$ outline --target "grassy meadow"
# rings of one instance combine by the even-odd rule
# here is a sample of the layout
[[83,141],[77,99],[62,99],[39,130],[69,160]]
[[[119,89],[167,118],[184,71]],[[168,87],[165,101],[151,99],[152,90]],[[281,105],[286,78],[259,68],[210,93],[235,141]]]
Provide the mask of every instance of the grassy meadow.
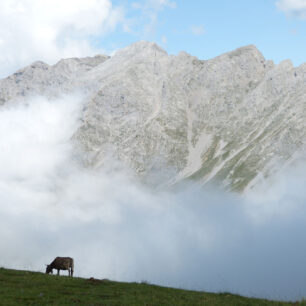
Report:
[[301,305],[306,305],[306,302],[302,302],[290,303],[248,298],[228,293],[221,293],[217,294],[169,288],[143,283],[125,283],[106,280],[100,280],[92,278],[87,279],[81,278],[73,278],[66,276],[48,275],[37,272],[23,271],[0,268],[0,305],[143,305],[159,305],[228,305]]

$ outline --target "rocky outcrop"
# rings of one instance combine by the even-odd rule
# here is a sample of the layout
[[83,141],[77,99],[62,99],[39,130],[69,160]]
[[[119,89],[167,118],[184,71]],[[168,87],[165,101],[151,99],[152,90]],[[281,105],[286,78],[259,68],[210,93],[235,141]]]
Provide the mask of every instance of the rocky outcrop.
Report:
[[306,64],[296,68],[288,60],[276,65],[265,59],[255,46],[247,46],[206,61],[200,60],[184,52],[176,56],[169,55],[154,43],[139,42],[117,52],[113,57],[99,56],[92,58],[62,60],[52,67],[39,61],[0,81],[0,103],[9,103],[19,98],[33,94],[43,94],[51,97],[76,91],[86,92],[86,105],[82,117],[82,124],[76,132],[73,138],[77,146],[82,149],[84,161],[91,167],[102,167],[108,154],[133,170],[146,182],[172,184],[185,179],[194,179],[204,184],[211,182],[221,183],[231,189],[242,190],[253,185],[259,177],[265,177],[275,170],[274,164],[292,162],[304,153],[306,137]]

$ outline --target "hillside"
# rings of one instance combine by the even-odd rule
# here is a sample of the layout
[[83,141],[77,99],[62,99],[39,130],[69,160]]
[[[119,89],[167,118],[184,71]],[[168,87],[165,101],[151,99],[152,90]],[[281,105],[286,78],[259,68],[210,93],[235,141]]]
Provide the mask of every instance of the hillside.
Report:
[[177,55],[169,55],[156,44],[142,41],[120,50],[112,57],[100,55],[90,58],[75,58],[62,60],[52,67],[42,62],[37,62],[0,81],[0,104],[9,105],[17,101],[25,101],[36,95],[43,95],[53,99],[65,94],[82,93],[84,105],[79,127],[72,138],[80,158],[88,167],[99,168],[104,166],[108,157],[118,160],[149,185],[171,185],[186,179],[194,179],[202,184],[217,183],[229,189],[242,191],[253,186],[260,179],[299,159],[305,147],[306,133],[306,89],[306,64],[295,68],[290,61],[284,61],[277,65],[265,59],[255,46],[246,46],[219,56],[210,60],[201,60],[184,52]]
[[47,275],[35,272],[11,270],[0,268],[0,305],[229,305],[306,305],[304,302],[298,303],[287,303],[248,298],[227,293],[215,294],[211,293],[190,291],[161,287],[144,283],[123,283],[106,280],[74,278],[70,278],[65,276],[59,276]]

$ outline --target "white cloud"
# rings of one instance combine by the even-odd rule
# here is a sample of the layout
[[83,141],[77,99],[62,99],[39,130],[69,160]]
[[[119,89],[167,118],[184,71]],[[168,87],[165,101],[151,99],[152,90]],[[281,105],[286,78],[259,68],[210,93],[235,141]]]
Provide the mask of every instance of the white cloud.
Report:
[[90,38],[101,35],[113,30],[123,18],[123,13],[121,9],[113,7],[110,0],[43,0],[1,0],[0,5],[0,75],[6,75],[23,66],[27,65],[36,60],[41,60],[52,63],[63,57],[86,56],[95,54],[97,51],[90,42]]
[[195,25],[191,26],[191,31],[193,35],[197,36],[201,36],[205,34],[205,30],[203,26],[201,25]]
[[229,291],[248,295],[291,300],[300,299],[305,296],[305,251],[306,212],[305,169],[301,166],[282,174],[272,183],[258,189],[242,198],[227,193],[208,191],[193,185],[173,192],[151,191],[136,183],[122,172],[86,169],[78,163],[70,139],[79,124],[78,119],[82,109],[81,97],[73,96],[50,101],[42,96],[20,103],[0,107],[0,248],[1,252],[0,266],[44,271],[44,264],[51,262],[55,256],[72,256],[75,260],[75,276],[117,279],[121,281],[147,281],[168,286],[211,291]]
[[177,6],[175,1],[165,0],[148,0],[149,3],[153,6],[159,7],[161,9],[165,7],[168,7],[173,9]]
[[164,10],[168,8],[169,9],[175,9],[177,6],[175,1],[165,0],[147,0],[140,2],[133,2],[131,6],[133,10],[141,11],[140,17],[134,20],[134,27],[138,33],[141,37],[141,39],[146,39],[153,34],[158,23],[159,12]]
[[278,0],[276,3],[277,7],[284,12],[291,15],[297,16],[297,17],[305,19],[306,17],[306,0]]
[[148,9],[161,10],[168,7],[173,9],[177,7],[177,5],[175,1],[165,0],[146,0],[142,2],[134,2],[132,3],[132,7],[138,9]]

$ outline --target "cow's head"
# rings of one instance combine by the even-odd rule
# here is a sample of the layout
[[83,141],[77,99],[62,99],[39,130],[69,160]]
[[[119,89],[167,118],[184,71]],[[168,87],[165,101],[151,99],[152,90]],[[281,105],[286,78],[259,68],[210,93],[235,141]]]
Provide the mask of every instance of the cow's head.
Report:
[[46,265],[46,274],[53,273],[53,268],[52,270],[51,265]]

